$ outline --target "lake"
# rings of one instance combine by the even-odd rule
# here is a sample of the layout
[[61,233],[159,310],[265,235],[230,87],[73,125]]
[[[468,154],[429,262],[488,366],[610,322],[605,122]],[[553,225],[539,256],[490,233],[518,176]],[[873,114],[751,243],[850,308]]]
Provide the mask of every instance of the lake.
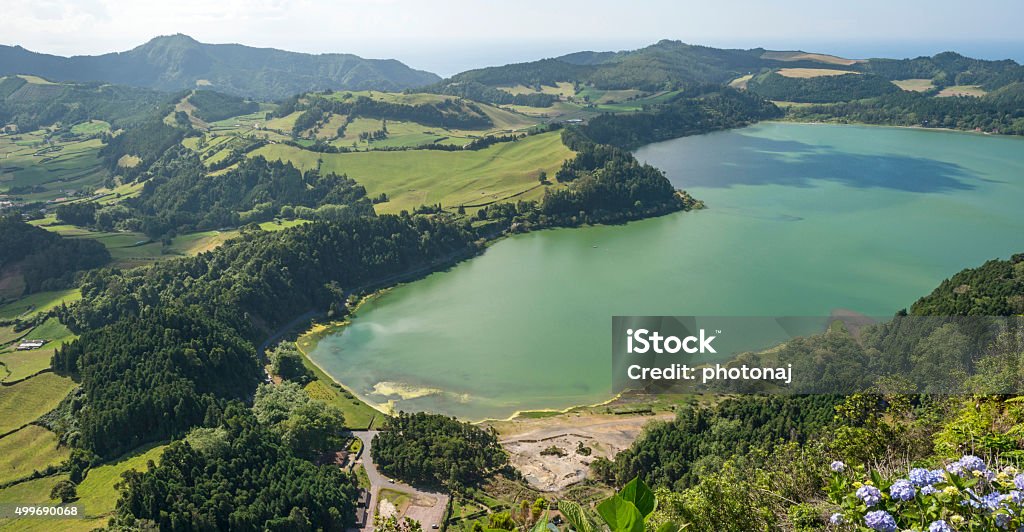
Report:
[[825,316],[839,308],[883,317],[911,304],[958,270],[1024,250],[1024,139],[882,127],[765,123],[753,127],[657,143],[636,151],[637,157],[664,170],[674,184],[706,202],[708,209],[620,225],[544,231],[503,239],[477,258],[393,290],[362,307],[351,325],[321,341],[310,357],[369,402],[409,411],[434,411],[471,419],[508,416],[523,409],[559,408],[602,401],[611,396],[610,331],[612,315]]

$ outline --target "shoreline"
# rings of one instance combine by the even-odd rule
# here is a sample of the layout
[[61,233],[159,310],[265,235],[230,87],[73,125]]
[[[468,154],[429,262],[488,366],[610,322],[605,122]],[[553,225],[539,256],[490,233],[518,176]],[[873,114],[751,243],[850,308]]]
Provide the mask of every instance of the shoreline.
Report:
[[997,138],[1020,138],[1024,139],[1024,136],[1018,135],[1011,135],[999,133],[943,127],[931,127],[915,125],[901,125],[875,124],[860,122],[816,121],[776,119],[774,120],[766,120],[750,125],[753,126],[762,123],[791,124],[802,125],[858,126],[876,128],[906,129],[909,130],[935,132],[965,134]]

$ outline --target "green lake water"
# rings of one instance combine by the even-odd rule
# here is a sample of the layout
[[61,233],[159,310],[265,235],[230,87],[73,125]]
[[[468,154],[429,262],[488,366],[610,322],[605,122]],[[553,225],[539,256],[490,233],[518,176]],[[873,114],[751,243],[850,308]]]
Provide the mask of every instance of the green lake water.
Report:
[[766,123],[743,129],[657,143],[637,150],[637,157],[664,170],[674,184],[706,202],[708,209],[620,225],[544,231],[503,239],[481,256],[391,291],[364,306],[349,327],[322,340],[311,355],[325,370],[369,401],[409,411],[435,411],[470,419],[508,416],[518,410],[565,407],[602,401],[611,396],[610,328],[612,315],[825,316],[840,308],[883,317],[907,306],[958,270],[1024,250],[1024,139],[944,132],[875,127]]

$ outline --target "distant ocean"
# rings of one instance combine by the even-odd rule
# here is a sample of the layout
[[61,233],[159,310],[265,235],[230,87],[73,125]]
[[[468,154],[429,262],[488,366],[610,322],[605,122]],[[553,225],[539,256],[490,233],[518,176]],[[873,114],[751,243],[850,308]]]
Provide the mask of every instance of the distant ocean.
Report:
[[[653,36],[649,41],[591,42],[518,42],[442,43],[424,46],[409,46],[377,52],[372,55],[394,57],[414,68],[430,71],[445,77],[471,69],[537,60],[583,50],[610,51],[639,48],[660,40]],[[898,58],[929,56],[945,51],[954,51],[970,57],[994,60],[1011,59],[1024,64],[1024,41],[909,41],[831,42],[787,40],[770,40],[763,42],[730,41],[696,42],[691,43],[723,48],[746,48],[761,47],[777,50],[800,50],[830,54],[856,59],[877,57]]]

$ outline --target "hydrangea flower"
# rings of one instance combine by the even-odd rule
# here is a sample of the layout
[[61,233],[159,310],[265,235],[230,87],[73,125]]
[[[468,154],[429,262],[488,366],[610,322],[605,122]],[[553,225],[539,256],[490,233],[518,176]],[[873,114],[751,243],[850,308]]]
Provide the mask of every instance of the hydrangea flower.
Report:
[[895,520],[892,515],[887,512],[879,510],[866,513],[865,520],[866,526],[874,530],[881,532],[897,532],[897,526]]
[[1012,517],[1008,514],[1003,513],[995,514],[995,524],[1000,528],[1006,528],[1009,523]]
[[838,473],[845,471],[846,466],[844,462],[838,460],[834,460],[830,465],[831,471]]
[[901,479],[894,482],[890,488],[890,495],[894,500],[905,501],[913,500],[916,495],[916,490],[910,481]]
[[1024,473],[1015,475],[1013,482],[1015,486],[1018,490],[1024,490]]
[[1016,490],[1011,490],[1004,498],[1004,500],[1009,500],[1016,504],[1020,505],[1024,504],[1024,492]]
[[927,496],[927,495],[931,495],[937,493],[938,491],[934,486],[928,485],[921,488],[921,494]]
[[958,461],[964,471],[977,471],[984,472],[986,469],[986,465],[982,459],[974,455],[965,455]]
[[931,479],[931,473],[929,470],[922,468],[915,468],[910,471],[908,477],[911,483],[912,483],[916,486],[921,487],[932,484]]
[[865,485],[856,490],[856,497],[864,502],[866,506],[871,507],[881,501],[881,492],[876,487],[869,485]]
[[845,517],[840,513],[833,513],[829,520],[831,524],[836,525],[841,525],[845,523]]
[[934,521],[929,525],[928,532],[954,532],[952,528],[943,520]]

